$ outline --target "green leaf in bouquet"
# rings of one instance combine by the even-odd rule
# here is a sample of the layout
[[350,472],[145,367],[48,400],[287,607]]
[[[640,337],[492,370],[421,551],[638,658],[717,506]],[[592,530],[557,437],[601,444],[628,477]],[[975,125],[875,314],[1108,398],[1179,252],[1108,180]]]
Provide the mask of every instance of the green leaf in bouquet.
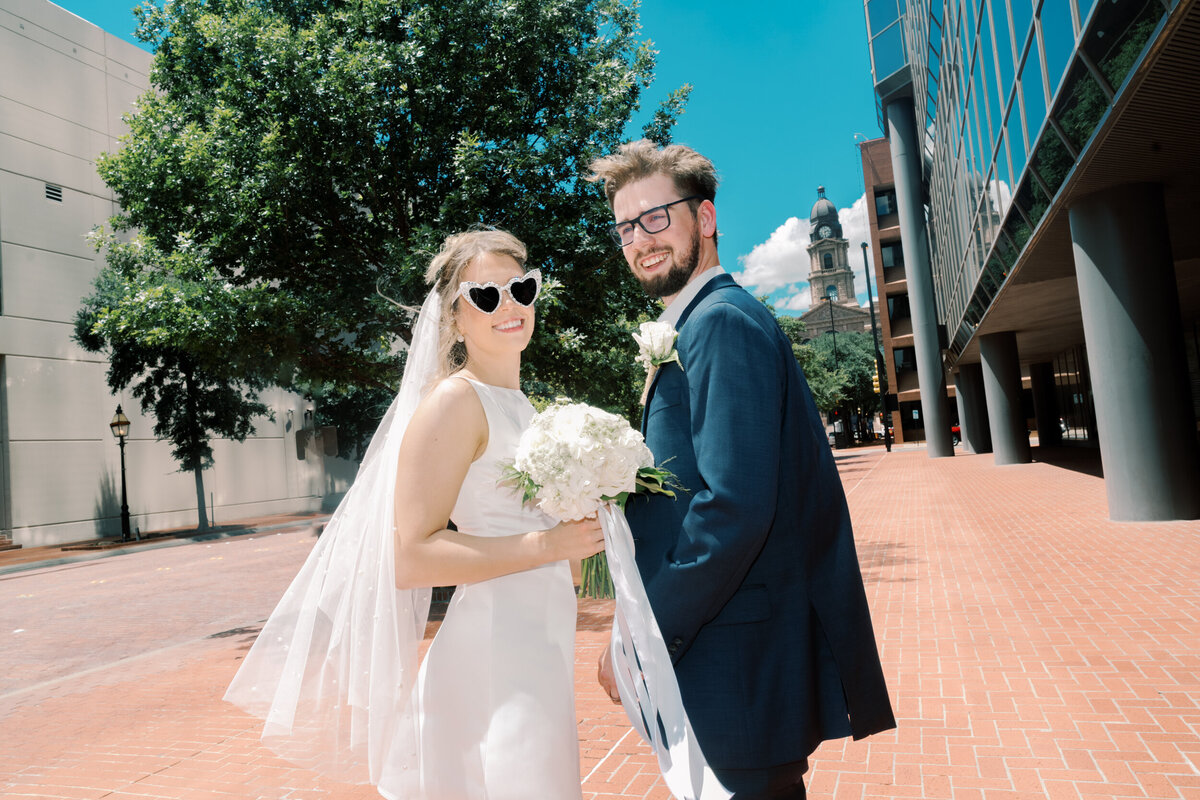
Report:
[[502,465],[501,476],[498,484],[511,486],[522,493],[523,504],[533,505],[541,486],[533,481],[532,477],[527,473],[517,469],[514,463],[509,462]]

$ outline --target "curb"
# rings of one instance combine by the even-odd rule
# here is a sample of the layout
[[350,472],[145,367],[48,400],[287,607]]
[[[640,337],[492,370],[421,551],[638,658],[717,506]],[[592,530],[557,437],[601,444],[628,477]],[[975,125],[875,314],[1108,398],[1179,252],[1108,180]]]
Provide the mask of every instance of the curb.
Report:
[[90,561],[161,548],[181,546],[193,543],[212,541],[258,533],[277,532],[306,528],[323,527],[332,515],[323,515],[307,519],[253,527],[237,528],[178,537],[163,537],[157,540],[134,541],[122,546],[99,550],[68,551],[79,554],[0,567],[0,578],[14,574]]

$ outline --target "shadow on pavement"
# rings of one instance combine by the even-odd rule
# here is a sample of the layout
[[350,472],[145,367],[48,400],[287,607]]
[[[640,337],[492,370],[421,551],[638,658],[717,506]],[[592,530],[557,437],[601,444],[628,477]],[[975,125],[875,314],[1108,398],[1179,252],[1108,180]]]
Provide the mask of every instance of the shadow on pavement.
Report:
[[1098,448],[1079,446],[1039,446],[1031,447],[1033,461],[1101,478],[1103,474],[1100,452]]
[[857,544],[857,552],[864,583],[869,584],[883,581],[890,582],[907,582],[912,580],[908,577],[890,578],[884,578],[878,573],[884,569],[914,563],[914,559],[905,554],[909,547],[900,543],[884,541],[885,542],[866,542]]

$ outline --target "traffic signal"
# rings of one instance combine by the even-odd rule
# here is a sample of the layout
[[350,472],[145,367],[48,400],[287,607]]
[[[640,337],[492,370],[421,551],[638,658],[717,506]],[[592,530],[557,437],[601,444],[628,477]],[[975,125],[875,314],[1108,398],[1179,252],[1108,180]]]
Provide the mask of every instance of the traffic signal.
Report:
[[875,394],[879,394],[880,390],[879,376],[878,369],[877,365],[872,379],[873,390]]

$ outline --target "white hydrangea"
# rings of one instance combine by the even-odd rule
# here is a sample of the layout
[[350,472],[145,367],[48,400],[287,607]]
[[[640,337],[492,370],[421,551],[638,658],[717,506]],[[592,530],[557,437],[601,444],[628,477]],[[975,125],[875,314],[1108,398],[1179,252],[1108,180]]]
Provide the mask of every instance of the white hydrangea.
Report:
[[614,499],[623,492],[635,492],[638,469],[654,466],[653,456],[638,432],[632,429],[625,419],[586,404],[560,401],[535,415],[520,439],[513,466],[537,486],[536,499],[541,510],[560,519],[579,519],[598,510],[605,500]]

